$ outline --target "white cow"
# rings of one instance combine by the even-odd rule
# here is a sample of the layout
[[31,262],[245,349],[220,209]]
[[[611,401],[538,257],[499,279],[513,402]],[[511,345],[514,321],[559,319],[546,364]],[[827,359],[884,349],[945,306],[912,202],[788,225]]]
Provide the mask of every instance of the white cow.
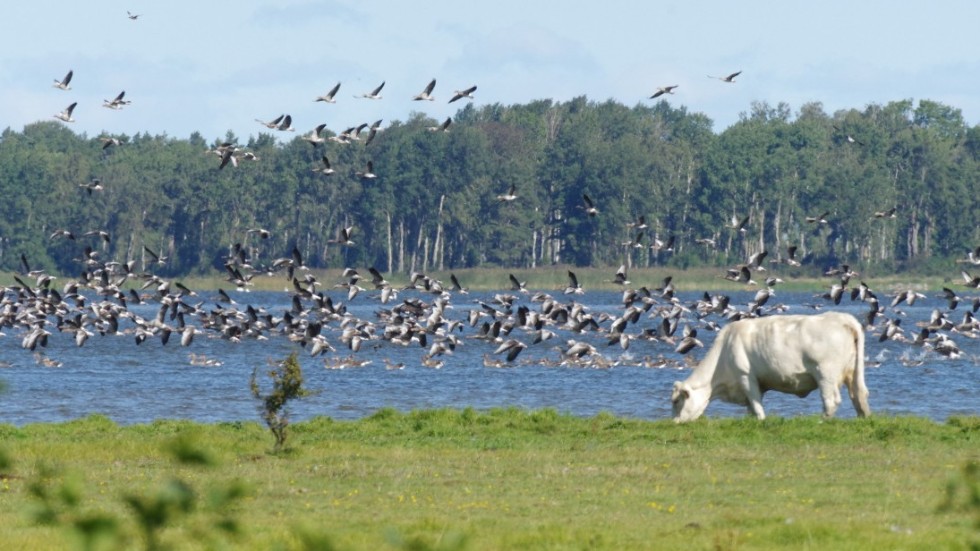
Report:
[[677,423],[695,420],[704,412],[710,400],[717,399],[743,405],[760,420],[765,418],[761,397],[766,391],[774,390],[804,397],[816,389],[820,389],[825,416],[833,417],[841,401],[840,386],[846,384],[852,402],[859,416],[870,416],[864,377],[864,332],[859,322],[852,315],[836,312],[829,312],[816,316],[796,315],[773,316],[736,321],[723,328],[705,357],[685,381],[675,383],[672,394],[673,416]]

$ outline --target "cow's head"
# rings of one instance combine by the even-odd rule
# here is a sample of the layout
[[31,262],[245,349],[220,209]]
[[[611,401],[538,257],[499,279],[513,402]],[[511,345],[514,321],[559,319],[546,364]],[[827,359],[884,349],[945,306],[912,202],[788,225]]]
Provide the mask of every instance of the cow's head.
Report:
[[674,385],[671,398],[672,402],[673,418],[676,423],[680,423],[692,421],[700,417],[706,408],[710,398],[708,387],[697,389],[693,388],[686,382],[677,381]]

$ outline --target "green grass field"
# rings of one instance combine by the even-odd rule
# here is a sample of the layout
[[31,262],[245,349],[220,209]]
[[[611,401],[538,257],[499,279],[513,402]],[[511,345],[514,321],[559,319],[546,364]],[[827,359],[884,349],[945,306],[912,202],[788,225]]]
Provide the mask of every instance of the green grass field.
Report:
[[[163,420],[149,425],[120,426],[101,416],[60,424],[0,425],[0,448],[9,461],[0,470],[0,547],[12,549],[83,549],[80,532],[115,534],[94,548],[149,548],[141,526],[160,521],[153,537],[159,549],[470,549],[708,549],[967,549],[980,543],[980,483],[967,465],[980,459],[980,418],[955,418],[942,425],[920,418],[874,417],[866,420],[782,419],[704,419],[688,425],[600,416],[583,419],[550,411],[495,410],[480,413],[467,409],[400,413],[385,409],[366,419],[344,422],[320,418],[292,425],[285,453],[271,454],[272,435],[258,422],[213,425]],[[146,510],[171,513],[138,523],[135,502]],[[44,510],[52,524],[37,523]],[[114,530],[92,530],[109,521]]]

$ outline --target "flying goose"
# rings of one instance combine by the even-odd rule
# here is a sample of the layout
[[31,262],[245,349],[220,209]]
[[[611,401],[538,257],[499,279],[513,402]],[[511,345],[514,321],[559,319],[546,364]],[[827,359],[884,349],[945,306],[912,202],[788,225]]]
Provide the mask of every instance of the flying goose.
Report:
[[452,121],[451,117],[447,117],[447,119],[440,125],[427,127],[427,130],[433,132],[448,132],[448,129]]
[[95,236],[99,237],[107,243],[111,243],[111,237],[108,231],[99,229],[85,232],[83,235],[89,237]]
[[[862,146],[864,145],[864,143],[856,139],[850,134],[844,133],[844,140],[848,143],[852,144],[856,144]],[[834,124],[833,126],[834,130],[838,132],[843,133],[842,129]]]
[[365,171],[356,171],[355,176],[362,179],[373,179],[378,178],[374,170],[372,161],[368,161]]
[[379,119],[370,125],[369,132],[366,138],[365,143],[365,147],[373,141],[377,134],[380,130],[380,126],[382,123],[383,119]]
[[508,191],[505,193],[501,194],[496,197],[500,202],[511,202],[517,199],[518,197],[516,193],[516,184],[511,184]]
[[980,288],[980,276],[973,276],[964,270],[961,270],[961,276],[964,281],[964,285],[968,287],[975,288]]
[[227,164],[231,163],[234,167],[238,167],[238,158],[236,154],[240,150],[236,147],[227,147],[216,151],[219,155],[221,159],[219,166],[219,170],[224,168]]
[[625,264],[621,265],[615,274],[614,278],[613,283],[619,285],[629,285],[630,282],[627,278],[627,273]]
[[583,193],[583,198],[584,206],[582,207],[585,211],[590,217],[595,217],[599,212],[597,208],[594,204],[590,197],[585,193]]
[[526,288],[526,282],[520,281],[512,273],[508,275],[511,283],[511,287],[510,290],[519,292],[527,294],[529,292]]
[[575,359],[579,359],[585,356],[590,356],[597,353],[597,349],[591,344],[570,339],[566,341],[567,348],[563,349],[559,348],[563,360],[570,358]]
[[894,309],[904,302],[909,306],[913,306],[916,300],[921,298],[925,300],[926,296],[912,289],[905,289],[907,290],[898,291],[893,297],[891,308]]
[[797,267],[801,266],[801,262],[796,257],[796,253],[798,249],[798,246],[792,245],[787,248],[787,256],[783,260],[784,263],[790,266]]
[[354,128],[348,131],[349,139],[353,141],[360,141],[360,135],[364,129],[368,127],[368,123],[362,123]]
[[104,191],[104,186],[103,188],[100,178],[94,177],[87,183],[83,183],[79,184],[79,187],[85,188],[90,196],[94,191]]
[[450,278],[452,285],[451,291],[458,292],[462,294],[468,294],[468,289],[462,286],[461,285],[457,277],[454,273],[450,273]]
[[323,165],[322,167],[315,168],[311,171],[326,175],[330,175],[335,173],[335,170],[331,166],[326,154],[322,154],[321,160]]
[[660,239],[658,235],[655,235],[653,240],[650,245],[650,249],[654,251],[673,252],[676,238],[673,234],[669,236],[666,242]]
[[354,96],[357,97],[378,100],[382,99],[381,91],[385,84],[384,80],[379,86],[370,92],[366,93],[359,96]]
[[947,301],[948,309],[953,311],[958,305],[958,304],[962,299],[951,289],[947,287],[942,288],[943,293],[940,297]]
[[436,85],[436,79],[433,78],[429,84],[424,88],[422,92],[412,98],[415,101],[426,100],[430,101],[434,101],[435,98],[431,95],[435,85]]
[[112,146],[118,146],[122,143],[120,139],[114,137],[104,136],[99,138],[103,145],[102,148],[103,150],[107,149]]
[[805,218],[806,222],[811,223],[828,224],[827,216],[830,216],[830,211],[826,211],[818,216],[808,216]]
[[696,347],[702,347],[704,346],[702,342],[696,338],[697,330],[686,326],[684,330],[684,335],[682,339],[675,348],[675,353],[683,355],[686,354]]
[[338,229],[337,235],[337,239],[328,240],[328,243],[333,243],[345,246],[350,246],[356,244],[351,239],[352,232],[353,230],[353,226],[346,226]]
[[167,263],[168,258],[165,255],[164,257],[162,252],[156,252],[152,249],[143,244],[143,250],[146,254],[150,255],[150,259],[152,259],[154,264],[158,264],[162,266]]
[[957,259],[955,263],[965,263],[975,265],[980,265],[980,245],[973,250],[968,251],[965,259]]
[[269,230],[262,228],[251,228],[246,231],[247,234],[257,234],[263,239],[267,239],[272,236]]
[[350,127],[338,133],[336,136],[331,136],[326,139],[339,144],[347,145],[351,143],[352,139],[352,134],[356,127]]
[[500,344],[493,354],[501,354],[505,352],[507,353],[506,360],[508,362],[513,362],[523,349],[527,348],[526,344],[516,339],[510,339]]
[[255,121],[270,129],[276,129],[285,116],[286,115],[282,114],[270,121],[263,121],[259,119],[255,119]]
[[292,120],[290,115],[287,114],[283,117],[281,122],[276,126],[276,130],[283,131],[295,131],[291,124]]
[[380,271],[376,268],[372,266],[368,268],[369,272],[372,276],[372,283],[376,289],[380,289],[386,286],[390,286],[390,284],[383,276]]
[[731,223],[728,227],[741,233],[746,233],[747,231],[746,226],[751,216],[746,216],[740,220],[734,213],[731,218]]
[[73,76],[73,70],[69,70],[63,79],[59,80],[54,78],[54,84],[51,86],[58,88],[62,90],[70,90],[71,88],[69,84]]
[[381,129],[381,121],[385,119],[378,119],[372,123],[370,128],[368,128],[368,137],[364,141],[364,147],[367,147],[373,140],[374,142],[374,137],[378,135],[378,133]]
[[884,218],[888,218],[892,219],[896,218],[897,207],[893,207],[886,211],[877,211],[873,213],[873,218],[879,219]]
[[334,98],[339,90],[341,84],[338,82],[333,88],[324,95],[316,97],[314,101],[317,102],[336,103]]
[[746,284],[747,285],[756,285],[755,281],[751,279],[751,273],[748,266],[743,265],[736,268],[732,268],[728,269],[724,278],[728,280]]
[[121,91],[114,99],[110,100],[104,100],[103,107],[118,110],[122,109],[124,105],[129,105],[131,101],[123,99],[125,95],[125,91]]
[[584,288],[580,285],[576,276],[571,270],[568,270],[568,278],[569,282],[564,291],[564,294],[576,294],[580,295],[585,293]]
[[630,248],[643,248],[642,240],[644,235],[644,231],[638,231],[636,236],[632,238],[628,241],[620,243],[622,246]]
[[720,80],[724,82],[732,83],[736,82],[733,80],[743,72],[741,70],[730,74],[726,76],[716,76],[708,75],[708,77]]
[[674,95],[673,89],[677,89],[678,85],[669,85],[667,86],[658,87],[656,91],[651,95],[649,99],[654,99],[661,96],[661,95],[668,94]]
[[749,269],[753,269],[759,271],[765,271],[765,269],[762,265],[762,262],[768,254],[768,250],[762,250],[762,251],[755,253],[750,256],[746,265]]
[[320,136],[324,128],[327,126],[326,123],[321,123],[314,128],[311,132],[302,138],[309,143],[314,147],[321,143],[325,143],[326,139]]
[[475,99],[472,94],[476,91],[477,87],[476,85],[470,87],[463,90],[459,90],[455,91],[453,96],[448,103],[452,103],[462,98]]
[[644,215],[639,215],[635,222],[629,222],[625,225],[630,228],[633,228],[637,230],[644,230],[649,227],[646,222]]
[[75,122],[75,119],[72,118],[72,113],[78,102],[74,102],[61,112],[52,116],[56,118],[65,122]]
[[133,14],[132,12],[128,11],[127,10],[127,15],[130,20],[136,21],[142,14]]

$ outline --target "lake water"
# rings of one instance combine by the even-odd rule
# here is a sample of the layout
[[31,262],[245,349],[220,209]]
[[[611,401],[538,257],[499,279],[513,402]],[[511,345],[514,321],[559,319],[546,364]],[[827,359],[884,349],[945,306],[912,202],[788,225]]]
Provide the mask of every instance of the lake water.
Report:
[[[72,335],[54,332],[42,355],[62,365],[48,368],[21,345],[24,330],[8,328],[0,339],[0,377],[7,389],[0,396],[0,422],[18,425],[69,420],[98,412],[122,424],[145,423],[158,419],[188,419],[203,422],[258,420],[257,402],[250,394],[249,381],[253,368],[266,369],[269,363],[298,350],[307,388],[316,393],[290,404],[293,421],[321,415],[341,419],[359,419],[387,406],[402,411],[441,407],[486,409],[500,407],[551,408],[583,417],[602,412],[642,419],[668,419],[672,383],[688,376],[689,369],[642,367],[643,357],[681,359],[668,344],[635,339],[627,351],[606,344],[605,334],[560,332],[556,339],[528,347],[509,368],[484,367],[483,354],[492,353],[495,345],[468,337],[477,331],[466,325],[462,334],[465,342],[454,354],[441,357],[446,364],[438,370],[421,365],[424,349],[370,341],[354,357],[372,362],[361,368],[327,369],[334,359],[348,356],[335,323],[322,331],[338,351],[316,358],[281,335],[238,343],[199,334],[190,346],[181,348],[178,334],[164,347],[157,338],[137,346],[132,335],[94,336],[82,347],[76,347]],[[881,343],[868,333],[866,351],[869,364],[866,375],[872,410],[877,415],[915,415],[942,421],[953,415],[980,415],[980,342],[953,334],[963,353],[961,359],[948,359],[931,350],[896,342]],[[554,347],[573,337],[593,343],[605,357],[620,362],[612,368],[554,367],[543,361],[560,358]],[[818,392],[804,398],[770,392],[763,401],[768,416],[819,415],[821,408]],[[249,303],[279,316],[289,307],[290,294],[258,292],[235,294],[241,310]],[[620,293],[589,292],[575,300],[589,306],[594,314],[621,312]],[[933,296],[905,308],[904,326],[912,337],[915,322],[927,320],[934,308],[945,309],[945,302]],[[446,317],[465,320],[477,299],[489,301],[492,294],[455,295]],[[361,294],[349,304],[350,311],[362,319],[375,319],[374,312],[382,307],[372,293]],[[803,304],[827,303],[808,294],[780,293],[775,299],[790,305],[789,314],[814,312]],[[742,407],[712,401],[705,414],[711,417],[743,416]],[[698,359],[704,355],[715,334],[702,328],[697,335],[707,345],[689,353]],[[845,299],[837,309],[861,316],[869,307]],[[221,362],[220,366],[190,365],[191,353]],[[752,297],[750,293],[730,293],[732,304],[744,306]],[[643,316],[630,332],[653,326],[659,321]],[[846,394],[837,416],[855,416]],[[700,293],[680,293],[681,303],[692,304]],[[156,305],[130,308],[152,318]],[[532,339],[518,328],[510,335],[530,344]],[[962,305],[948,316],[958,323],[967,305]],[[382,359],[406,365],[402,370],[387,369]],[[415,295],[429,302],[432,297],[404,291],[399,299]],[[533,309],[539,306],[523,297],[520,301]],[[207,307],[216,299],[202,292]],[[335,301],[346,302],[346,296],[331,293]]]

